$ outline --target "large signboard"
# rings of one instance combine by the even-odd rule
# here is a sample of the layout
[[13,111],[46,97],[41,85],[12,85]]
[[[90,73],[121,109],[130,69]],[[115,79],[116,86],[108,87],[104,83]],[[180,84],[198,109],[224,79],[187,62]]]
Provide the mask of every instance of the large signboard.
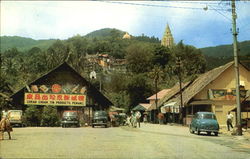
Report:
[[[231,90],[230,91],[221,89],[222,90],[216,89],[218,90],[214,89],[210,89],[209,92],[209,99],[216,100],[236,100],[236,91],[235,89]],[[249,90],[240,90],[240,96],[241,100],[245,99],[246,97],[247,91]]]
[[60,94],[42,93],[25,93],[24,102],[24,104],[29,105],[47,105],[64,106],[86,106],[86,95],[80,94]]

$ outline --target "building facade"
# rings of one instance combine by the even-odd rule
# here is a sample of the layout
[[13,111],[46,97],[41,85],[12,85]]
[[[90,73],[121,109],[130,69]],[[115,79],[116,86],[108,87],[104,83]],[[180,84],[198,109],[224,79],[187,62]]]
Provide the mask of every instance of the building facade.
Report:
[[108,110],[112,103],[88,81],[77,72],[70,66],[66,63],[63,63],[51,71],[39,78],[32,82],[28,84],[18,91],[11,96],[13,105],[16,109],[20,109],[25,111],[29,105],[34,105],[40,108],[44,106],[53,106],[57,107],[57,111],[59,116],[61,116],[64,110],[76,110],[79,112],[82,123],[91,124],[91,120],[93,111],[98,110]]
[[[169,108],[166,106],[176,106],[182,108],[181,112],[183,115],[183,122],[188,125],[191,121],[192,117],[196,112],[203,111],[214,112],[220,125],[221,126],[225,126],[227,121],[226,115],[228,111],[232,111],[234,115],[234,124],[236,120],[236,92],[235,86],[236,84],[235,79],[234,62],[229,62],[229,63],[209,71],[199,76],[193,81],[188,82],[183,85],[182,91],[182,95],[183,107],[180,106],[181,97],[180,94],[180,88],[177,87],[177,85],[170,89],[170,91],[158,102],[158,106]],[[250,118],[250,98],[248,97],[250,92],[250,70],[240,63],[239,67],[240,75],[240,88],[242,112],[241,114],[243,119],[246,118]],[[151,105],[154,107],[154,104]]]

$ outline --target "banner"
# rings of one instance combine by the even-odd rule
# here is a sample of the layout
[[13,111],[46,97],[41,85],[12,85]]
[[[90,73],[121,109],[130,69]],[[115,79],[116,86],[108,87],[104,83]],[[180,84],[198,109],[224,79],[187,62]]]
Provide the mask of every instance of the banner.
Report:
[[47,105],[64,106],[86,106],[86,95],[80,94],[59,94],[41,93],[25,93],[24,102],[24,104],[29,105]]
[[[229,91],[227,90],[215,90],[209,89],[209,99],[216,100],[236,100],[236,90],[234,89]],[[247,91],[249,90],[240,90],[240,96],[241,100],[244,100],[246,97]]]

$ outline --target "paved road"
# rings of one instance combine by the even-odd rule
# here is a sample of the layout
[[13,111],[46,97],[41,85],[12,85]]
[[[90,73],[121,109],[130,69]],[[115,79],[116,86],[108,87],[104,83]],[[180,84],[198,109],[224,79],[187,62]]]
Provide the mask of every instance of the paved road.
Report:
[[[142,159],[152,158],[173,159],[212,159],[250,159],[250,152],[249,141],[243,141],[234,139],[226,136],[220,135],[217,137],[204,135],[198,136],[189,133],[187,127],[148,124],[138,128],[119,127],[113,128],[92,128],[88,127],[82,128],[47,128],[43,127],[35,128],[14,128],[13,136],[13,140],[8,140],[0,141],[0,156],[3,158],[119,158],[123,159],[127,158]],[[5,134],[5,138],[7,138],[7,134]]]

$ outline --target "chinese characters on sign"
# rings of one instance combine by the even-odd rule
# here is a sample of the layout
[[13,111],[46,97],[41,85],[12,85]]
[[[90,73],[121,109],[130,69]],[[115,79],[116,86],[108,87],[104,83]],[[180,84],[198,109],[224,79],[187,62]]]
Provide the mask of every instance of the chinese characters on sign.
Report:
[[25,93],[24,102],[24,104],[31,105],[48,105],[65,106],[86,106],[86,95],[78,94],[57,94],[39,93]]

